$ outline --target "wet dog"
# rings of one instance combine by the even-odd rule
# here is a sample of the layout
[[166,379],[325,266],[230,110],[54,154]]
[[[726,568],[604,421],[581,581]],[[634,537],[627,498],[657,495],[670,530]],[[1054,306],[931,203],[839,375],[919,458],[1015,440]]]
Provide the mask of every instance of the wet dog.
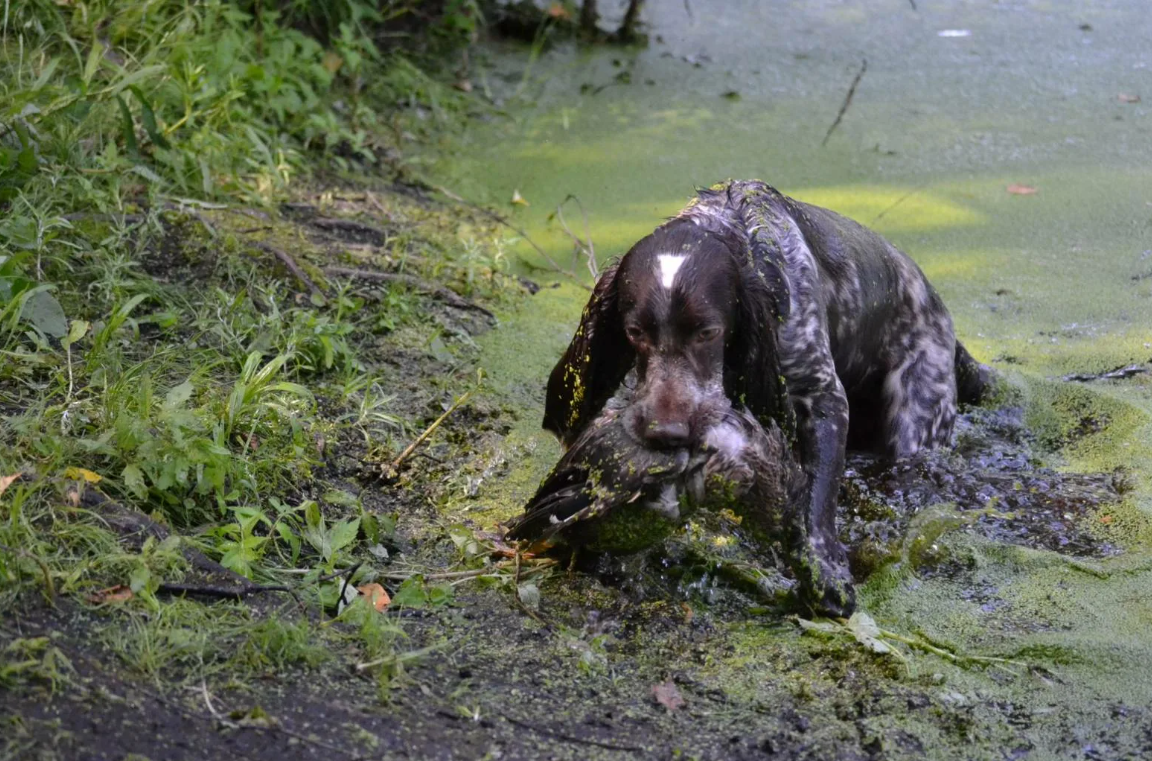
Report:
[[652,450],[692,448],[709,429],[709,409],[722,397],[762,422],[773,421],[786,433],[804,474],[804,487],[788,511],[786,545],[802,598],[815,612],[842,617],[851,613],[856,602],[844,550],[835,533],[836,499],[848,444],[899,459],[948,442],[959,402],[978,402],[987,382],[986,372],[955,339],[950,313],[916,264],[879,235],[831,211],[795,201],[759,181],[731,181],[701,192],[679,215],[640,241],[599,279],[572,342],[549,378],[544,425],[570,446],[599,415],[631,369],[637,374],[636,398],[623,413],[636,438]]

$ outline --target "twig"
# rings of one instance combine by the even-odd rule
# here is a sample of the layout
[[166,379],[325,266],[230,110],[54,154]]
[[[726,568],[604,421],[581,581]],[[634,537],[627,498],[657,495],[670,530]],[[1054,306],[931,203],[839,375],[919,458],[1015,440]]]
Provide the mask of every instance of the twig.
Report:
[[515,726],[566,742],[605,749],[634,753],[643,753],[646,749],[636,746],[615,744],[576,736],[534,725],[501,712],[499,715],[508,722]]
[[252,246],[273,255],[282,262],[297,279],[308,288],[314,294],[323,295],[323,291],[315,285],[290,255],[280,249],[261,241],[250,242]]
[[581,281],[574,273],[564,269],[540,246],[524,231],[513,224],[503,216],[465,199],[442,186],[436,185],[427,186],[454,201],[472,209],[507,227],[521,237],[557,272],[571,279],[585,289],[591,291],[591,287]]
[[1151,370],[1147,365],[1134,364],[1097,374],[1076,373],[1067,375],[1063,377],[1063,381],[1072,381],[1087,382],[1099,380],[1123,379],[1147,373]]
[[909,0],[909,2],[913,11],[918,11],[918,6],[917,8],[916,0]]
[[822,147],[826,145],[833,132],[838,126],[851,103],[853,96],[858,85],[867,69],[867,60],[863,59],[861,68],[853,80],[837,115],[834,121],[828,130],[821,144]]
[[921,183],[920,185],[908,191],[874,217],[870,224],[874,224],[905,201],[923,189],[927,183]]
[[684,7],[690,23],[694,23],[694,15],[690,4],[690,0],[684,0]]
[[315,217],[306,222],[310,225],[328,232],[341,232],[369,236],[381,243],[387,240],[389,234],[383,229],[370,224],[348,219],[329,217]]
[[462,405],[471,398],[474,390],[469,390],[458,399],[404,450],[390,465],[392,473],[398,472],[399,468],[418,446],[428,439],[445,420]]
[[292,595],[294,591],[283,585],[260,585],[256,584],[230,587],[211,585],[202,585],[178,583],[160,583],[156,591],[172,594],[194,595],[214,598],[239,599],[255,594],[267,592],[283,592]]
[[[599,279],[599,274],[594,247],[589,228],[588,216],[585,209],[577,196],[570,194],[557,206],[556,215],[563,229],[574,242],[576,253],[584,253],[587,259],[588,268],[594,280]],[[569,200],[574,200],[580,208],[583,217],[585,236],[583,240],[577,236],[571,231],[564,218],[562,208]]]
[[489,310],[464,298],[447,287],[438,285],[409,274],[371,271],[337,266],[330,266],[323,269],[325,275],[329,277],[343,277],[370,281],[403,283],[416,290],[424,292],[445,302],[449,305],[458,308],[480,312],[491,319],[496,320],[495,314]]

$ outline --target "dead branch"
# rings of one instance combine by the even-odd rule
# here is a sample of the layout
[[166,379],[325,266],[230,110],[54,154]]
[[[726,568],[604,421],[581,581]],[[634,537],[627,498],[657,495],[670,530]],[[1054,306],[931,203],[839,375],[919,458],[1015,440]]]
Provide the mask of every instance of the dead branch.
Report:
[[1069,381],[1088,382],[1100,380],[1126,379],[1137,375],[1149,373],[1150,369],[1147,365],[1133,364],[1097,374],[1079,373],[1070,374],[1062,377],[1064,381]]
[[281,261],[292,274],[314,294],[324,295],[322,290],[317,286],[312,281],[291,256],[282,250],[264,242],[258,241],[249,243],[254,247],[271,254]]
[[472,396],[473,391],[469,390],[458,399],[404,450],[390,465],[390,473],[385,474],[391,478],[397,472],[403,463],[421,443],[428,439],[445,420]]
[[289,587],[282,585],[265,585],[253,584],[234,586],[224,586],[175,583],[160,583],[157,589],[158,592],[179,595],[185,595],[224,599],[234,599],[238,600],[256,594],[268,592],[283,592],[295,596],[293,592]]
[[[590,233],[588,216],[586,210],[577,196],[570,194],[557,206],[556,215],[563,229],[573,241],[576,254],[582,253],[585,255],[588,268],[594,280],[600,279],[593,241]],[[564,218],[562,208],[570,200],[575,201],[580,209],[583,218],[585,238],[582,239],[571,231]]]
[[328,217],[317,217],[306,221],[309,225],[328,232],[349,234],[370,237],[379,245],[387,239],[388,234],[385,230],[374,225],[349,219]]
[[486,308],[468,300],[446,287],[434,284],[412,275],[401,273],[392,273],[362,270],[351,268],[332,266],[324,269],[325,275],[329,277],[342,277],[369,281],[402,283],[414,289],[433,296],[456,308],[475,311],[495,320],[495,314]]
[[822,147],[825,146],[834,131],[840,123],[847,110],[850,105],[857,87],[867,69],[867,62],[865,58],[862,62],[862,66],[852,82],[838,113],[834,121],[828,130],[821,144]]
[[569,743],[594,747],[605,749],[635,753],[643,753],[646,749],[636,746],[616,744],[577,736],[538,726],[504,713],[498,714],[512,725],[549,737]]

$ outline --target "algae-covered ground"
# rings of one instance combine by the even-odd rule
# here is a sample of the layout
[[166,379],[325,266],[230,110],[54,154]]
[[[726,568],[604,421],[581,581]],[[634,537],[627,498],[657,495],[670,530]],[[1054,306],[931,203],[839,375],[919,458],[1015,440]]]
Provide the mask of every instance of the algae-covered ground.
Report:
[[[446,190],[496,207],[572,274],[559,272],[489,216],[422,187],[348,176],[293,190],[292,203],[249,214],[199,206],[148,210],[142,227],[105,233],[131,253],[100,280],[129,293],[142,269],[155,310],[177,314],[106,331],[123,367],[156,368],[151,435],[161,445],[219,419],[251,345],[311,360],[286,367],[275,388],[242,396],[244,430],[224,440],[228,468],[260,467],[244,497],[265,521],[176,520],[123,483],[124,453],[77,444],[46,451],[66,411],[94,436],[116,427],[98,417],[112,395],[146,394],[137,372],[118,385],[78,362],[75,394],[63,363],[27,371],[66,401],[39,406],[5,392],[5,473],[22,472],[5,493],[0,638],[0,755],[13,758],[166,758],[1144,759],[1152,748],[1152,374],[1073,382],[1063,376],[1152,363],[1152,140],[1149,118],[1152,22],[1139,2],[693,2],[650,4],[650,45],[642,49],[483,47],[472,54],[480,124],[426,148],[422,166]],[[919,261],[952,310],[962,340],[1005,379],[1000,398],[963,416],[954,448],[916,462],[893,464],[853,457],[840,501],[867,622],[802,622],[771,593],[772,559],[749,557],[729,519],[700,524],[645,557],[558,566],[512,553],[492,532],[520,510],[560,452],[540,427],[544,380],[574,329],[589,283],[554,210],[606,260],[686,202],[694,187],[728,177],[757,177],[877,228]],[[394,600],[380,615],[361,598],[336,619],[345,581],[383,584]],[[102,291],[79,285],[60,296],[69,310],[86,298],[99,307]],[[243,550],[251,550],[258,589],[234,572]],[[839,125],[821,145],[865,59],[867,66]],[[274,255],[290,250],[320,297]],[[73,349],[95,357],[95,330]],[[176,582],[202,590],[181,598]]]

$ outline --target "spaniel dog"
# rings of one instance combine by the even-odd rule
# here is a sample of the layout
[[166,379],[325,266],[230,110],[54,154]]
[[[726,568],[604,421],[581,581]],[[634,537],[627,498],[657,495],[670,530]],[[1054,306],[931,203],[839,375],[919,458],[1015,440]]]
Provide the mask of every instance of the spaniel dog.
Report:
[[692,448],[707,432],[703,419],[721,395],[766,423],[772,420],[787,433],[805,481],[788,513],[785,542],[802,601],[816,613],[847,617],[856,605],[845,550],[836,537],[835,508],[848,445],[902,458],[949,442],[958,402],[978,403],[989,376],[956,339],[948,310],[916,264],[879,235],[831,211],[792,200],[760,181],[730,181],[700,192],[680,214],[637,243],[599,278],[572,342],[549,378],[544,424],[567,447],[580,436],[633,369],[638,383],[627,421],[638,440],[653,448]]

